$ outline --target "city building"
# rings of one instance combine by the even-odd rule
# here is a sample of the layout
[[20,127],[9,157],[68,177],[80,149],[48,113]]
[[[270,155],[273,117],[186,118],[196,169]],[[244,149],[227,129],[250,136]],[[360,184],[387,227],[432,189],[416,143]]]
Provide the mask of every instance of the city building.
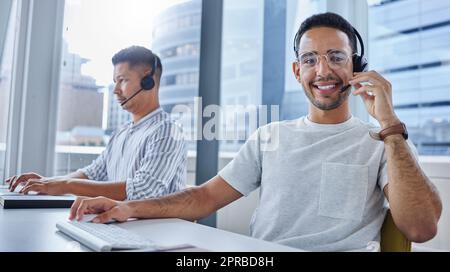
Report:
[[369,1],[369,55],[370,69],[377,70],[393,84],[393,102],[397,113],[401,120],[407,124],[412,141],[417,145],[420,154],[427,155],[450,155],[450,59],[449,49],[450,43],[450,2],[437,0],[422,1],[418,0],[397,0],[381,1]]
[[[160,100],[163,108],[170,113],[175,105],[185,105],[190,107],[193,112],[195,98],[198,94],[201,10],[201,0],[191,0],[173,6],[163,11],[155,20],[155,29],[153,33],[153,42],[152,49],[161,57],[164,67],[160,90]],[[226,1],[224,5],[223,32],[222,67],[221,106],[244,106],[261,104],[262,67],[262,44],[263,6],[254,1]],[[248,137],[251,132],[247,128],[244,122],[236,128],[236,139],[227,141],[221,144],[221,150],[237,150],[246,138],[239,136],[244,134]],[[185,133],[191,135],[196,133],[194,127],[192,118],[178,120],[185,127]],[[248,112],[230,109],[221,117],[225,120],[237,115],[237,118],[244,118]],[[196,144],[190,143],[190,149],[194,149]],[[195,131],[188,131],[191,127]],[[248,20],[251,16],[253,20]]]
[[[91,145],[94,143],[99,144],[104,143],[103,135],[99,136],[97,130],[92,136],[86,136],[86,131],[93,131],[93,128],[102,129],[103,107],[103,93],[99,91],[101,87],[96,85],[96,79],[82,74],[81,69],[82,65],[90,61],[78,55],[70,53],[68,49],[67,43],[63,42],[62,63],[60,79],[58,118],[58,127],[57,140],[58,144],[81,145]],[[84,131],[81,136],[72,133],[80,130]],[[82,129],[88,127],[91,129]]]

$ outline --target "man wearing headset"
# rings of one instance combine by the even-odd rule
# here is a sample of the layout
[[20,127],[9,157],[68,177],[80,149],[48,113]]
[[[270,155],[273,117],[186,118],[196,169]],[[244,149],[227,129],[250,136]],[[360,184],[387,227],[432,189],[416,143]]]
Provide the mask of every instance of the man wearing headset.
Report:
[[114,92],[118,101],[124,109],[132,114],[132,121],[116,131],[102,154],[88,166],[66,176],[58,177],[46,177],[33,173],[23,174],[7,179],[11,191],[15,191],[19,184],[24,184],[19,192],[27,194],[32,191],[40,193],[53,195],[70,194],[85,196],[103,196],[117,200],[133,200],[161,196],[181,190],[185,187],[187,151],[182,135],[182,129],[170,119],[170,115],[162,110],[159,103],[158,91],[162,72],[162,65],[159,57],[144,47],[134,46],[122,50],[113,57],[115,87]]
[[[412,241],[423,242],[435,236],[442,207],[438,193],[417,162],[414,146],[408,142],[406,129],[395,114],[392,104],[391,84],[375,71],[365,72],[366,64],[362,56],[357,54],[357,35],[353,27],[338,14],[326,13],[313,16],[302,23],[295,40],[295,48],[297,59],[293,64],[293,72],[310,101],[309,115],[296,120],[273,123],[258,129],[243,146],[235,158],[218,175],[202,185],[164,197],[138,201],[122,202],[101,198],[78,198],[71,208],[70,219],[78,219],[93,210],[100,214],[93,220],[100,223],[113,219],[124,221],[131,217],[138,218],[167,218],[174,217],[190,220],[202,218],[260,187],[260,201],[252,219],[250,234],[254,237],[308,250],[327,251],[364,250],[370,242],[380,240],[380,231],[386,212],[384,201],[388,200],[393,218],[399,229]],[[353,86],[353,94],[361,97],[370,113],[380,124],[381,130],[378,134],[375,127],[352,116],[349,110],[348,98]],[[268,139],[278,141],[277,149],[266,149]]]

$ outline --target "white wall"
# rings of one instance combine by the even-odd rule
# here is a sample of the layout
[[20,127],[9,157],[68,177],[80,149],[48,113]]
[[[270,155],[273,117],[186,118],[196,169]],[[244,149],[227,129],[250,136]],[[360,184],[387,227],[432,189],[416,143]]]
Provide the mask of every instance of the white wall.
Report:
[[432,250],[443,250],[450,251],[450,215],[449,211],[450,205],[450,157],[422,157],[420,158],[422,168],[438,189],[443,205],[443,209],[441,217],[438,224],[438,232],[435,238],[425,243],[419,244],[415,244],[412,246],[422,249],[422,248]]

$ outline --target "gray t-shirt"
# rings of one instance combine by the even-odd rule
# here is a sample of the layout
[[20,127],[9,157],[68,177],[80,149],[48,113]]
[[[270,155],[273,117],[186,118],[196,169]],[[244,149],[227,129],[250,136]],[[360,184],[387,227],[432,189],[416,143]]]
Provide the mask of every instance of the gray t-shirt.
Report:
[[[235,158],[218,174],[234,188],[246,196],[260,186],[260,200],[251,222],[251,233],[254,237],[306,250],[319,251],[337,251],[364,250],[371,242],[380,240],[380,229],[385,216],[385,197],[382,189],[387,183],[387,166],[383,142],[373,140],[367,132],[375,127],[354,117],[343,123],[330,125],[316,124],[304,117],[297,120],[272,123],[257,130],[243,146]],[[410,147],[416,152],[414,146],[409,142]]]

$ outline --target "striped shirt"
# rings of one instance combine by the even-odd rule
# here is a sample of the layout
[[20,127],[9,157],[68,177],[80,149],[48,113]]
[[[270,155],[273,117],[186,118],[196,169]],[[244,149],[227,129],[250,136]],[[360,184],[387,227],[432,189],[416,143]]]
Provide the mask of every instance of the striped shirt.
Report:
[[130,122],[114,133],[102,154],[88,166],[78,170],[85,174],[89,180],[126,182],[126,192],[128,200],[134,200],[161,196],[181,190],[185,187],[186,175],[187,151],[180,126],[170,119],[169,114],[159,108],[135,123]]

